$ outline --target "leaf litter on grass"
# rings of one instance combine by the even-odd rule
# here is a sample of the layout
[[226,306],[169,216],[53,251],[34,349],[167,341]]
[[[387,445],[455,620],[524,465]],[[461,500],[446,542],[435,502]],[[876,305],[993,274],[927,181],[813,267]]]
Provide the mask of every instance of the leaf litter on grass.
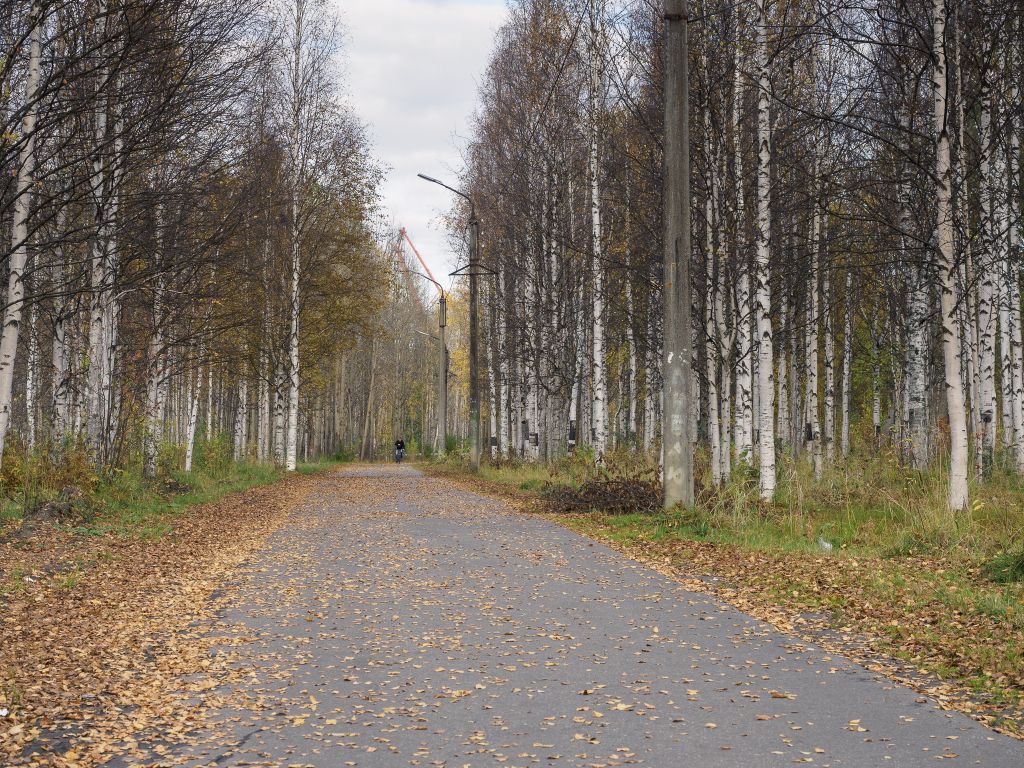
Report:
[[[214,680],[232,673],[210,650],[216,640],[204,633],[217,604],[211,600],[227,575],[254,552],[309,490],[312,478],[303,477],[229,496],[178,514],[170,533],[159,539],[120,538],[111,534],[85,537],[54,529],[42,531],[28,543],[7,541],[0,549],[10,585],[0,596],[0,707],[10,711],[0,721],[0,763],[12,766],[97,766],[114,754],[160,754],[163,742],[174,742],[202,723],[203,702],[211,695]],[[79,563],[76,580],[60,579],[62,563]]]

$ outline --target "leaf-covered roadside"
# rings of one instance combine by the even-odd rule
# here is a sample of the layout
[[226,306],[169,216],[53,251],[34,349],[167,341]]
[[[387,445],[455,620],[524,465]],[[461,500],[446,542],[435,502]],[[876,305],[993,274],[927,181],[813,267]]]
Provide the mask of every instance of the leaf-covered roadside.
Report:
[[594,514],[551,516],[557,522],[592,537],[700,591],[709,592],[788,633],[846,655],[936,698],[945,707],[959,710],[1005,732],[1024,738],[1024,592],[1018,584],[995,588],[978,571],[951,560],[922,557],[887,558],[840,554],[827,556],[803,552],[755,550],[725,543],[692,540],[666,533],[657,516],[641,522]]
[[954,557],[852,555],[842,550],[831,554],[705,540],[691,532],[682,515],[628,515],[552,512],[547,498],[513,484],[471,476],[447,466],[428,465],[426,470],[474,490],[502,498],[525,512],[545,514],[554,522],[591,537],[678,580],[696,591],[711,593],[786,632],[848,656],[936,698],[945,707],[959,710],[1014,736],[1024,737],[1024,584],[992,584],[979,568]]
[[[203,636],[202,625],[214,607],[210,599],[230,571],[249,556],[282,521],[309,488],[310,478],[296,477],[275,485],[257,488],[190,509],[175,518],[171,532],[157,540],[109,535],[83,537],[53,529],[36,534],[28,548],[7,542],[0,546],[4,578],[17,586],[0,594],[0,709],[8,712],[0,721],[0,765],[98,766],[111,754],[130,754],[141,741],[168,742],[196,726],[217,660],[208,651],[217,639]],[[77,563],[74,570],[56,567],[54,553],[61,553],[61,561]]]

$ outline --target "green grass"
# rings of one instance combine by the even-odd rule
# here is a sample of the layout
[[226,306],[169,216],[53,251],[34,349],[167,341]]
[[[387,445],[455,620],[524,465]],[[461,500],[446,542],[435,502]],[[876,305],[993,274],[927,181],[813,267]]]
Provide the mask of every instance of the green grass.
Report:
[[[984,483],[971,483],[972,509],[953,515],[945,504],[947,474],[941,467],[922,472],[903,467],[891,449],[863,449],[844,461],[841,457],[816,481],[807,457],[792,458],[787,452],[779,456],[777,498],[769,505],[759,500],[756,471],[743,465],[735,470],[730,483],[721,488],[710,488],[706,454],[697,454],[698,501],[693,511],[621,516],[608,522],[613,532],[621,528],[657,538],[668,536],[735,544],[754,549],[789,551],[820,551],[819,539],[832,544],[834,553],[901,558],[916,556],[953,556],[983,567],[994,582],[1024,581],[1024,551],[1017,542],[1024,541],[1024,478],[997,466]],[[547,465],[511,460],[481,466],[478,479],[522,492],[541,495],[552,486],[578,487],[582,482],[603,473],[620,476],[653,471],[655,457],[623,452],[610,455],[604,467],[596,470],[589,453],[565,458]],[[464,465],[456,458],[446,464],[457,471]]]
[[486,481],[510,485],[522,491],[540,491],[548,481],[567,481],[569,478],[561,478],[547,467],[540,464],[525,464],[507,464],[496,466],[485,464],[481,466],[480,477]]
[[[147,539],[159,538],[170,530],[172,517],[186,508],[215,501],[225,495],[274,482],[283,476],[283,471],[271,465],[245,463],[234,465],[226,472],[214,474],[199,470],[188,473],[176,471],[164,478],[149,481],[136,472],[118,472],[98,485],[91,498],[98,512],[89,523],[74,527],[75,532],[87,535],[96,535],[110,533]],[[174,481],[173,491],[167,492],[165,482],[168,477]]]
[[[184,463],[180,448],[166,446],[161,452],[156,479],[144,478],[137,467],[113,470],[107,475],[98,475],[81,449],[66,450],[59,455],[44,452],[28,457],[14,453],[14,460],[5,462],[0,487],[0,526],[16,524],[30,508],[56,498],[68,487],[77,489],[76,520],[66,522],[68,531],[85,536],[110,534],[156,540],[170,531],[175,516],[189,507],[213,502],[225,495],[272,483],[286,476],[284,470],[269,464],[233,462],[229,442],[223,437],[197,443],[192,472],[185,472],[178,468]],[[299,464],[297,474],[308,475],[338,463],[334,458]]]
[[1024,548],[1017,551],[1000,553],[990,560],[984,567],[984,573],[992,582],[1007,584],[1024,582]]

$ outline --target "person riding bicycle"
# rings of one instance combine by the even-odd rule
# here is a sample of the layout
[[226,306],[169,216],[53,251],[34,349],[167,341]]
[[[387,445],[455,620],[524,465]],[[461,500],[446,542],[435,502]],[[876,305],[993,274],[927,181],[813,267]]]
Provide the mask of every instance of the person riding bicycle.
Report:
[[395,441],[395,462],[401,462],[405,452],[405,444],[403,439],[401,437]]

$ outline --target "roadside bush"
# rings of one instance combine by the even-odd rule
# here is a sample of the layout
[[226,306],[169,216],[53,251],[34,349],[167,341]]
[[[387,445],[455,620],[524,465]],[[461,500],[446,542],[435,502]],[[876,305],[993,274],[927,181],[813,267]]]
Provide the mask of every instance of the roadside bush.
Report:
[[45,445],[30,453],[19,435],[13,435],[9,442],[0,476],[0,507],[4,518],[16,520],[37,512],[64,516],[89,514],[88,500],[100,482],[95,466],[82,446],[71,442],[55,446]]
[[203,470],[206,474],[216,477],[226,476],[231,470],[234,464],[233,454],[234,450],[231,437],[224,433],[219,433],[210,439],[196,442],[193,464],[194,468]]
[[339,449],[334,458],[336,462],[346,463],[350,463],[356,460],[357,457],[354,449],[349,446],[344,446]]

